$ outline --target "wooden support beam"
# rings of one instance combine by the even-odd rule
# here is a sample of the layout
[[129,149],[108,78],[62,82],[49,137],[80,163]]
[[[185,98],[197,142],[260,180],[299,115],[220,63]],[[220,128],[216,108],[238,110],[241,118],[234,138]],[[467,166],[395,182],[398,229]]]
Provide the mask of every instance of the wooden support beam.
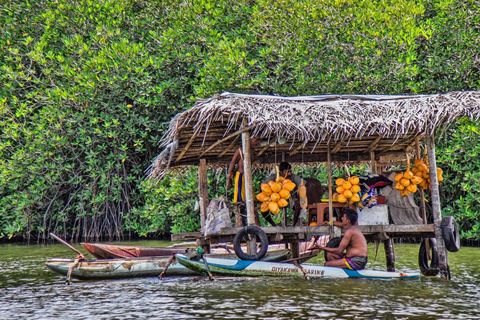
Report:
[[[425,197],[423,188],[419,188],[420,204],[420,208],[422,215],[423,223],[426,224],[427,224]],[[421,137],[417,137],[416,141],[415,139],[416,149],[416,157],[417,159],[421,159],[420,143],[419,144],[420,138]],[[426,245],[428,245],[428,241],[427,240]],[[429,250],[427,250],[427,253],[429,253]]]
[[267,145],[263,147],[256,155],[257,158],[262,155],[265,151],[269,149],[270,147],[271,146]]
[[[406,146],[402,149],[406,151],[409,146],[413,143],[416,137],[417,136],[409,136],[404,139],[403,139],[398,143],[396,144],[400,145],[401,144],[405,145]],[[391,148],[391,146],[389,146],[381,149],[377,149],[376,152],[379,153],[390,150]]]
[[200,154],[199,158],[200,158],[213,148],[221,143],[230,139],[246,132],[253,128],[255,126],[246,126],[242,128],[224,138],[214,143]]
[[382,136],[378,136],[365,150],[364,153],[365,151],[365,153],[374,151],[379,142],[382,138]]
[[[424,224],[427,224],[426,208],[425,197],[424,189],[422,188],[418,188],[420,200],[420,210],[422,215],[422,219]],[[421,159],[420,141],[420,137],[417,137],[415,140],[416,158]],[[427,259],[427,260],[431,261],[430,250],[430,242],[427,237],[424,240]]]
[[384,241],[383,240],[386,259],[386,263],[387,271],[395,271],[395,253],[393,243],[393,239],[391,238]]
[[433,132],[427,131],[427,148],[429,164],[431,195],[431,200],[435,229],[435,236],[437,244],[437,249],[439,261],[440,277],[449,281],[451,278],[450,270],[449,268],[447,250],[446,250],[441,227],[441,219],[442,221],[441,213],[440,200],[437,174],[436,170],[435,145]]
[[235,147],[238,141],[239,137],[237,135],[232,141],[228,147],[218,155],[218,158],[220,158],[225,155],[228,151]]
[[176,162],[180,161],[185,154],[186,153],[193,142],[197,136],[192,134],[192,135],[185,147],[183,149],[179,156],[177,157]]
[[[347,137],[344,137],[341,141],[336,144],[331,152],[333,154],[335,154],[340,151],[340,150],[345,144],[345,140],[346,142]],[[330,148],[329,145],[328,148]]]
[[377,173],[377,169],[375,157],[375,153],[376,152],[372,151],[370,153],[370,158],[371,170],[373,174]]
[[410,143],[411,144],[407,146],[406,151],[409,152],[412,150],[415,150],[416,153],[416,148],[419,140],[423,139],[425,135],[423,134],[424,135],[416,136],[415,139]]
[[332,207],[333,201],[333,187],[332,178],[331,157],[331,153],[330,146],[328,143],[327,148],[327,170],[328,190],[329,202],[328,200],[329,206],[329,219],[330,225],[333,225],[333,205]]
[[294,259],[299,258],[300,254],[299,246],[299,242],[295,242],[290,244],[290,249],[292,254],[292,258]]
[[289,155],[291,156],[296,154],[306,146],[306,144],[304,147],[303,143],[300,143],[300,145],[292,151]]
[[247,221],[248,225],[255,225],[255,213],[253,190],[253,181],[251,167],[252,164],[251,161],[250,136],[249,131],[245,131],[241,133],[242,137],[242,149],[244,157],[243,159],[244,169],[245,199],[247,215]]
[[205,226],[207,207],[209,202],[208,195],[208,191],[207,170],[206,159],[201,158],[198,170],[198,177],[199,181],[198,186],[198,191],[200,206],[200,215],[201,225],[202,231]]

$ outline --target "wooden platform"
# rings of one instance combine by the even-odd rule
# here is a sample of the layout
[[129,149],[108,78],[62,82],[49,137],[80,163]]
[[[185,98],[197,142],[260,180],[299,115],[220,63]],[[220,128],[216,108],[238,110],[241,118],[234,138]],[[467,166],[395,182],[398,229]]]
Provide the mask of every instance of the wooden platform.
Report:
[[[389,238],[430,238],[435,237],[433,224],[418,224],[416,225],[362,225],[358,227],[368,240],[385,240]],[[292,227],[278,227],[262,227],[268,237],[270,243],[295,243],[309,240],[312,236],[330,234],[332,230],[330,226],[326,226],[308,227],[304,226]],[[175,234],[171,237],[172,241],[178,241],[199,240],[198,245],[207,244],[214,244],[224,242],[232,242],[235,235],[242,228],[222,228],[222,234],[212,234],[205,237],[199,232]]]

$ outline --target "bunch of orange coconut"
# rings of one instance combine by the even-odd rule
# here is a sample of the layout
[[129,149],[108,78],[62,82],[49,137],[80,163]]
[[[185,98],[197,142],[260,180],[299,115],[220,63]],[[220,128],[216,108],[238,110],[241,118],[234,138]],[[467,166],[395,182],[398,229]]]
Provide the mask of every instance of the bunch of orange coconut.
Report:
[[[415,159],[415,163],[414,161],[415,166],[412,168],[412,172],[413,172],[415,176],[422,178],[422,180],[419,184],[419,186],[423,188],[425,190],[429,190],[431,189],[430,184],[430,175],[428,159],[427,155],[425,155],[424,160],[420,159]],[[443,177],[443,170],[437,166],[436,170],[438,183],[444,180]]]
[[[401,195],[405,197],[409,195],[409,193],[413,193],[417,192],[419,186],[423,189],[430,189],[430,177],[428,163],[428,159],[425,155],[425,161],[421,159],[415,159],[414,163],[414,167],[410,170],[410,162],[407,154],[407,167],[405,172],[397,174],[394,179],[396,182],[395,189],[399,190]],[[443,180],[442,173],[443,175],[443,170],[437,167],[437,177],[439,182]]]
[[361,187],[359,185],[360,179],[356,176],[351,176],[346,179],[341,178],[337,179],[335,183],[337,184],[336,193],[333,195],[333,199],[341,203],[347,203],[351,204],[359,202],[361,200],[359,192],[361,191]]
[[270,211],[272,214],[277,215],[281,208],[288,206],[288,200],[292,194],[289,192],[293,191],[296,185],[290,179],[286,179],[278,176],[278,167],[277,169],[277,177],[275,181],[271,181],[268,183],[261,183],[261,191],[256,197],[258,201],[262,202],[261,206],[260,208],[261,212],[265,212]]

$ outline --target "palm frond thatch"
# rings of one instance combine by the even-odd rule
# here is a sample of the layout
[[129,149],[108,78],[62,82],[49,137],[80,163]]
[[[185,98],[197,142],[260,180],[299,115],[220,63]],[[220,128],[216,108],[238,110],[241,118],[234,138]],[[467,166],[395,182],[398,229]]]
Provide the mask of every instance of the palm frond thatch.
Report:
[[262,145],[256,150],[258,163],[277,163],[283,154],[289,162],[326,162],[327,147],[332,148],[332,161],[355,161],[370,160],[370,153],[374,152],[376,157],[394,152],[405,152],[414,142],[416,137],[444,128],[460,117],[466,116],[477,120],[480,116],[480,92],[453,92],[445,94],[408,96],[364,95],[338,95],[287,97],[225,93],[196,103],[194,107],[174,117],[161,141],[162,151],[147,170],[149,177],[161,178],[167,169],[198,164],[200,158],[206,158],[208,165],[225,165],[229,163],[234,152],[240,145],[240,133],[248,129],[251,136],[258,136],[262,138]]

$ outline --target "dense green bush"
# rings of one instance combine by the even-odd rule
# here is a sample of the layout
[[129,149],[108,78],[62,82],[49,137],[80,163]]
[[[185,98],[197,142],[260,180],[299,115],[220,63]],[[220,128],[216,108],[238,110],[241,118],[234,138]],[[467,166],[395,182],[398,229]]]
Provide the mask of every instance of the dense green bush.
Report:
[[437,145],[439,153],[437,151],[437,166],[444,170],[444,182],[441,183],[441,197],[443,205],[442,209],[444,215],[451,215],[455,217],[459,226],[461,233],[461,238],[480,240],[480,127],[478,123],[466,120],[464,121],[459,121],[456,127],[450,129],[446,135],[437,139]]
[[[176,113],[192,106],[194,101],[223,91],[285,95],[345,93],[394,94],[431,93],[478,89],[480,85],[478,51],[480,13],[478,0],[393,1],[305,0],[212,1],[208,0],[181,1],[89,0],[28,1],[12,0],[0,7],[0,127],[0,237],[45,238],[49,232],[57,232],[70,240],[113,239],[198,230],[198,215],[194,210],[197,173],[192,171],[183,176],[172,176],[156,185],[144,180],[144,171],[158,152],[158,141],[168,120]],[[471,139],[472,151],[478,135],[463,122],[448,135],[460,137],[451,145],[446,139],[440,142],[437,150],[440,164],[446,167],[446,174],[454,180],[456,172],[464,172],[463,183],[478,191],[478,179],[466,174],[477,161],[474,157],[467,160],[449,152],[461,143],[461,134]],[[480,234],[475,218],[480,206],[466,189],[462,191],[446,188],[445,212],[454,213],[461,223],[463,236],[478,239]],[[211,172],[208,178],[217,183],[210,196],[223,194],[224,176]]]

